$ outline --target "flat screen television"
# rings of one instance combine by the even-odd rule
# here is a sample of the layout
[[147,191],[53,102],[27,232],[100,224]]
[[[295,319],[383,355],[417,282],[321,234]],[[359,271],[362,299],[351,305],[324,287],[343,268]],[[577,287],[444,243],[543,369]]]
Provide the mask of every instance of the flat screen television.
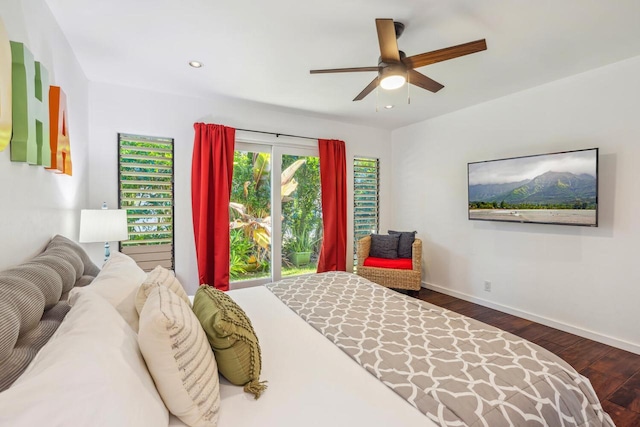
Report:
[[526,223],[555,224],[597,227],[598,223],[598,148],[587,149],[468,163],[468,216],[469,220],[500,221]]

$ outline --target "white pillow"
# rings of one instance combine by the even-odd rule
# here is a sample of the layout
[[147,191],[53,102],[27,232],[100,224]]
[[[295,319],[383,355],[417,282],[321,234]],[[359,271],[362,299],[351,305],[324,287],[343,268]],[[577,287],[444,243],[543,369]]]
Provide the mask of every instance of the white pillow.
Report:
[[156,427],[168,425],[168,412],[156,390],[137,345],[136,335],[111,305],[96,293],[84,292],[75,294],[71,309],[50,341],[43,347],[23,374],[10,388],[0,394],[0,425],[16,427],[49,426],[106,426]]
[[160,265],[159,265],[148,273],[146,278],[142,283],[138,289],[135,300],[138,314],[142,313],[142,308],[150,293],[157,285],[161,285],[171,289],[172,292],[178,296],[191,307],[191,301],[184,288],[172,271],[168,270]]
[[140,285],[147,277],[146,273],[137,265],[135,261],[126,255],[119,252],[112,252],[108,261],[104,264],[103,268],[90,285],[85,287],[75,288],[71,291],[70,296],[75,293],[92,291],[97,293],[106,299],[120,314],[131,327],[134,331],[138,331],[138,313],[135,307],[136,294]]
[[158,390],[168,409],[182,421],[192,427],[213,427],[217,425],[220,404],[218,371],[214,355],[203,329],[188,304],[166,287],[156,284],[150,291],[140,315],[140,326],[138,336],[139,346]]

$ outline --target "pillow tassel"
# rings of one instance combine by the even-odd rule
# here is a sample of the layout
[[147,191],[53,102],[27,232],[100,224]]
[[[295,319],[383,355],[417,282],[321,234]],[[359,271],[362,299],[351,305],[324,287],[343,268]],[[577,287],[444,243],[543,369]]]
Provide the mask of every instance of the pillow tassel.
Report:
[[263,392],[267,387],[266,382],[267,384],[267,381],[263,381],[261,382],[256,379],[249,382],[249,383],[245,384],[244,389],[245,392],[253,394],[256,400],[260,397]]

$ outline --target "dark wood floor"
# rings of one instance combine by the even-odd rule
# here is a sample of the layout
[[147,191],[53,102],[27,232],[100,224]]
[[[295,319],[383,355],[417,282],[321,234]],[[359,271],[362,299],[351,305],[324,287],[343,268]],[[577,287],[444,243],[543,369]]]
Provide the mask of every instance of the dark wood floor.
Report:
[[617,427],[640,427],[640,355],[635,354],[568,333],[476,304],[423,288],[418,295],[420,299],[476,319],[515,334],[546,348],[561,357],[590,380],[605,410],[609,413]]

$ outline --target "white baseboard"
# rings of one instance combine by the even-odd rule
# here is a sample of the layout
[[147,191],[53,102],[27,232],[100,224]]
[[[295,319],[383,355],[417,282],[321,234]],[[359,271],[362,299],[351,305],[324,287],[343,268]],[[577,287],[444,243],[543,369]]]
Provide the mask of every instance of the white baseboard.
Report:
[[487,307],[551,327],[605,344],[638,354],[640,354],[640,345],[629,342],[595,332],[559,322],[508,306],[503,305],[467,294],[446,288],[430,283],[422,282],[422,287],[428,289],[481,305]]

